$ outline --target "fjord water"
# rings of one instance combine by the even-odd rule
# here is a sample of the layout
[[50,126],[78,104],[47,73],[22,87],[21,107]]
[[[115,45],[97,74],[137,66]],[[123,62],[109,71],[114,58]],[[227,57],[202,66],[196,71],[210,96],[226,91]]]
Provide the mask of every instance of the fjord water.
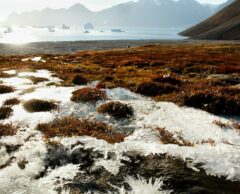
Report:
[[[8,33],[4,33],[4,27],[0,28],[0,43],[8,43],[15,44],[32,42],[65,41],[79,41],[84,40],[82,41],[91,40],[177,40],[184,38],[177,34],[185,28],[124,28],[111,28],[101,27],[91,30],[86,31],[81,27],[72,27],[68,30],[57,27],[53,28],[53,31],[50,32],[49,28],[45,27],[43,28],[25,27],[12,27],[12,32]],[[112,32],[111,29],[119,29],[124,32]]]

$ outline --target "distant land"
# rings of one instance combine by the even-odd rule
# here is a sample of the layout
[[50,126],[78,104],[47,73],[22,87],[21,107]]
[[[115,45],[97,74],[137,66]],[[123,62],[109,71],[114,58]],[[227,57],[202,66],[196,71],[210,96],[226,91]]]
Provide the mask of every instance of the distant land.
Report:
[[235,0],[237,1],[234,1],[229,5],[211,17],[207,19],[199,24],[179,34],[181,35],[196,39],[200,39],[219,40],[240,40],[240,0]]
[[91,22],[94,26],[98,26],[137,27],[161,27],[165,28],[174,27],[191,26],[207,18],[216,12],[219,8],[219,6],[206,4],[202,4],[194,0],[181,0],[177,1],[173,0],[140,0],[136,2],[131,1],[126,3],[120,4],[104,10],[96,12],[91,11],[81,4],[76,4],[67,9],[55,9],[47,8],[43,10],[20,13],[12,13],[3,24],[10,25],[40,25],[44,26],[53,25],[60,25],[64,24],[69,25],[83,25],[88,22]]

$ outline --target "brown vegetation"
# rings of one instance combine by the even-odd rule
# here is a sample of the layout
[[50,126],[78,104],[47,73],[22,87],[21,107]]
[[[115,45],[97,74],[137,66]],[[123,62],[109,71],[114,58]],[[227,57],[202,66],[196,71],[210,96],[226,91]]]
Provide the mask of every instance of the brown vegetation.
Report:
[[120,102],[114,101],[116,102],[110,102],[102,105],[96,110],[100,113],[106,113],[116,118],[120,118],[119,119],[123,118],[127,118],[133,116],[134,112],[133,108],[130,105],[124,104]]
[[5,136],[12,136],[16,134],[18,128],[17,127],[12,125],[13,124],[1,124],[0,122],[0,137]]
[[164,128],[156,128],[157,132],[158,131],[160,135],[160,139],[163,144],[176,144],[180,146],[193,146],[193,145],[190,141],[186,140],[179,135],[175,136]]
[[2,94],[14,92],[14,91],[13,87],[4,85],[0,85],[0,94]]
[[3,106],[4,107],[0,107],[0,120],[3,120],[9,118],[13,113],[13,109],[11,107],[7,107]]
[[1,71],[0,74],[0,78],[9,78],[14,76],[15,75],[8,74]]
[[12,98],[10,99],[6,99],[8,100],[4,101],[3,105],[6,106],[12,106],[20,104],[21,101],[17,98]]
[[51,101],[43,100],[34,99],[24,102],[23,106],[25,110],[31,113],[38,112],[44,112],[51,111],[57,108],[57,106],[55,102]]
[[206,93],[200,92],[201,93],[196,93],[189,96],[185,96],[183,103],[186,106],[188,106],[201,109],[217,115],[221,114],[232,115],[240,115],[240,99],[236,98],[231,98],[229,95],[219,94]]
[[102,90],[95,88],[84,88],[77,90],[72,93],[73,94],[71,98],[71,101],[78,102],[95,102],[97,101],[106,99],[106,94],[104,90]]
[[70,83],[77,85],[86,85],[88,83],[87,79],[82,76],[78,74],[74,75],[70,81]]
[[142,83],[137,86],[136,92],[142,94],[142,95],[151,96],[155,96],[164,94],[168,94],[173,92],[177,90],[178,89],[174,86],[170,84],[166,83],[147,82],[143,83]]
[[114,132],[112,128],[107,125],[107,124],[96,121],[92,121],[84,119],[79,119],[72,117],[66,117],[62,119],[57,119],[52,122],[43,124],[39,124],[36,129],[39,130],[43,132],[45,137],[48,138],[52,138],[57,136],[62,137],[83,136],[90,136],[94,137],[98,139],[102,139],[110,143],[116,143],[121,142],[123,141],[125,136],[122,134]]
[[33,84],[37,84],[43,82],[49,81],[49,79],[42,77],[28,76],[30,77],[26,77],[26,78],[31,80],[33,83]]
[[[236,43],[196,42],[198,43],[189,42],[185,43],[163,43],[156,45],[137,47],[108,51],[85,51],[69,55],[60,56],[52,55],[47,56],[47,62],[36,65],[30,62],[21,62],[21,58],[27,58],[30,56],[4,56],[0,58],[2,68],[13,68],[19,71],[22,69],[47,69],[54,72],[56,76],[60,77],[66,85],[69,85],[69,79],[77,74],[82,75],[89,82],[99,80],[98,88],[108,88],[123,87],[135,92],[153,97],[156,101],[166,101],[173,102],[179,105],[186,105],[191,104],[192,99],[200,97],[202,101],[208,100],[207,108],[201,104],[194,102],[192,106],[208,111],[215,114],[239,114],[235,107],[238,107],[238,102],[240,98],[239,86],[240,76],[240,44]],[[86,89],[76,91],[72,98],[75,101],[90,101],[95,102],[99,99],[99,92],[105,97],[104,90]],[[217,105],[221,106],[222,110],[218,110]],[[222,74],[222,76],[216,76],[216,74]]]

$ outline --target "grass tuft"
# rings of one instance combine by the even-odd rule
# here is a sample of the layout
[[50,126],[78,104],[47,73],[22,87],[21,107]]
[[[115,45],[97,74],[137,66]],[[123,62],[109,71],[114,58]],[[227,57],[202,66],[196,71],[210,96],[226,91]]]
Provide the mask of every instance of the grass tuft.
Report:
[[103,100],[107,98],[106,93],[105,91],[95,88],[83,88],[78,90],[77,90],[72,93],[73,94],[71,98],[71,101],[78,102],[93,102],[93,103],[100,100]]
[[81,120],[74,117],[66,117],[61,119],[57,119],[49,123],[39,124],[36,129],[42,131],[45,137],[45,138],[62,137],[83,136],[89,136],[94,137],[98,139],[102,139],[110,143],[118,143],[123,141],[125,137],[123,134],[118,133],[114,132],[112,128],[106,124],[101,122],[88,120],[86,119],[81,119]]
[[226,96],[222,94],[221,95],[199,92],[201,93],[196,93],[191,95],[185,96],[185,98],[183,100],[183,105],[196,108],[201,109],[214,114],[219,115],[240,115],[240,99],[236,98],[229,98],[229,96]]
[[164,128],[157,128],[156,130],[159,132],[161,141],[164,144],[175,144],[181,146],[193,146],[193,144],[187,140],[186,140],[179,135],[176,136],[178,137],[173,136],[175,135],[171,133]]
[[3,120],[9,118],[13,113],[13,109],[10,107],[6,107],[4,106],[0,108],[0,120]]
[[21,101],[17,98],[12,98],[10,99],[6,99],[8,100],[4,101],[3,105],[6,106],[12,106],[20,104]]
[[37,84],[42,82],[46,82],[50,80],[49,79],[42,77],[28,76],[30,77],[25,77],[28,79],[32,81],[34,83],[32,84]]
[[72,79],[71,78],[70,83],[77,85],[86,85],[88,83],[87,79],[82,76],[78,74],[77,74],[75,75],[74,75]]
[[122,102],[110,102],[102,105],[96,110],[100,113],[106,113],[116,118],[120,118],[119,119],[123,118],[127,118],[133,116],[134,112],[133,108],[129,105],[121,103]]
[[14,92],[14,91],[13,87],[4,85],[0,85],[0,94],[4,94]]
[[34,99],[24,102],[23,106],[26,111],[31,113],[38,112],[45,112],[55,110],[57,107],[56,103],[52,101],[43,100]]
[[16,134],[18,127],[15,126],[11,124],[4,124],[0,123],[0,137],[7,136],[12,136]]
[[162,83],[148,82],[144,82],[146,83],[142,83],[137,86],[136,92],[143,95],[150,96],[155,96],[163,94],[168,94],[173,92],[177,90],[178,89],[174,86],[168,83]]

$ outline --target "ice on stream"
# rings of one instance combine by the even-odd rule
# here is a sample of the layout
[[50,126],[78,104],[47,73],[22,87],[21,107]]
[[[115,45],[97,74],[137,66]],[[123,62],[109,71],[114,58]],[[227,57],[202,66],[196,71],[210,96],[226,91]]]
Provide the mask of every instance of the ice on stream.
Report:
[[[67,147],[72,151],[80,147],[86,148],[93,148],[101,153],[106,157],[95,159],[95,168],[102,167],[114,175],[118,174],[121,166],[122,166],[121,159],[126,159],[123,152],[134,151],[141,155],[159,154],[164,154],[182,159],[194,170],[202,169],[209,175],[217,176],[236,181],[240,181],[240,132],[233,128],[222,128],[213,123],[216,120],[225,123],[232,123],[229,119],[216,116],[203,111],[184,107],[179,107],[173,103],[163,102],[156,102],[150,99],[136,94],[122,88],[110,89],[106,89],[108,101],[113,100],[121,101],[130,105],[134,108],[135,115],[133,119],[127,122],[121,121],[119,122],[106,115],[96,113],[97,107],[106,102],[102,100],[95,105],[81,103],[77,104],[70,101],[71,93],[75,90],[82,87],[67,87],[47,86],[47,83],[54,82],[62,82],[59,78],[53,77],[52,73],[46,70],[41,70],[34,72],[17,72],[14,70],[9,70],[5,73],[13,74],[17,74],[16,77],[6,78],[0,78],[3,83],[15,87],[15,92],[8,94],[0,95],[0,103],[2,103],[7,99],[16,97],[23,101],[35,98],[56,101],[59,105],[59,109],[57,112],[39,113],[29,113],[24,110],[21,104],[13,107],[14,111],[13,115],[8,119],[2,122],[7,123],[21,124],[21,128],[15,136],[9,137],[2,137],[0,140],[0,167],[7,163],[9,164],[0,169],[0,193],[56,193],[55,188],[64,184],[63,180],[71,181],[78,172],[78,165],[69,164],[53,169],[49,169],[45,176],[38,179],[35,178],[44,170],[45,166],[44,162],[47,152],[46,144],[41,133],[34,129],[37,124],[51,121],[55,118],[73,115],[83,118],[90,118],[100,120],[124,129],[131,128],[134,132],[126,138],[124,142],[115,144],[110,144],[105,141],[86,136],[67,138],[53,138],[52,140],[61,142],[61,144]],[[159,190],[163,180],[150,181],[128,177],[126,180],[133,190],[129,193],[143,193],[147,190],[151,193],[169,193],[169,191],[163,191]],[[154,129],[158,127],[164,128],[170,132],[191,142],[195,146],[180,146],[172,144],[162,144],[158,132]],[[45,77],[49,79],[49,82],[34,84],[25,76]],[[14,152],[7,153],[6,149],[6,145],[19,146]],[[116,153],[116,159],[108,159],[107,154],[111,152]],[[22,94],[23,90],[29,89],[33,87],[36,89],[30,93]],[[80,141],[82,144],[72,149],[71,146]],[[120,193],[126,193],[123,188],[118,188]],[[206,142],[210,139],[214,141],[214,145]],[[19,167],[23,162],[24,168]],[[94,86],[93,82],[90,86]]]

